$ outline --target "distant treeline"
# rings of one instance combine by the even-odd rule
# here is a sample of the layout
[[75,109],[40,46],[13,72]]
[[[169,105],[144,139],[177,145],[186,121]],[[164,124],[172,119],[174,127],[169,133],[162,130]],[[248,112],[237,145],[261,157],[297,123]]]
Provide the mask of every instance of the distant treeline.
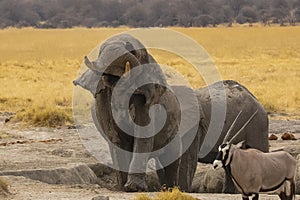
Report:
[[92,27],[115,27],[123,25],[134,27],[173,26],[198,27],[215,26],[219,24],[226,24],[229,26],[233,23],[241,23],[239,24],[260,22],[265,25],[269,25],[275,23],[282,25],[294,25],[300,21],[300,0],[0,0],[0,28],[11,27],[24,27],[31,26],[41,28],[70,28],[75,26]]

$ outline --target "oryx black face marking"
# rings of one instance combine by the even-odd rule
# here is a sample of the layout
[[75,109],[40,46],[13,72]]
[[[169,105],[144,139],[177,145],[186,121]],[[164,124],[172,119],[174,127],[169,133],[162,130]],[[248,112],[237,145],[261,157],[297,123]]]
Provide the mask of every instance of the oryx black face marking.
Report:
[[227,144],[223,144],[219,146],[219,150],[218,154],[216,158],[216,160],[220,160],[222,163],[224,168],[225,166],[225,164],[227,160],[229,157],[230,144],[225,143]]

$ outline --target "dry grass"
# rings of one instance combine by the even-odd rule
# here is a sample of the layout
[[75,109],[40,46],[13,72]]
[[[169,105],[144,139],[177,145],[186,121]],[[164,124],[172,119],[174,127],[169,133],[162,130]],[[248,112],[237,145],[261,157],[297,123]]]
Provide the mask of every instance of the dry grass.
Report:
[[9,188],[8,184],[4,179],[0,178],[0,196],[1,194],[5,194],[9,193],[8,186]]
[[281,112],[299,116],[300,104],[300,92],[299,88],[300,84],[300,27],[257,27],[253,28],[239,27],[234,28],[200,29],[197,32],[186,29],[177,29],[193,38],[205,48],[210,54],[218,67],[223,79],[231,79],[236,80],[245,85],[255,95],[268,111],[275,112]]
[[195,200],[197,199],[193,197],[180,191],[178,188],[174,188],[174,189],[163,192],[160,192],[155,195],[152,197],[148,196],[150,195],[142,194],[138,195],[134,200]]
[[[51,30],[38,30],[30,29],[10,29],[0,30],[0,50],[1,54],[0,61],[0,111],[10,111],[18,113],[14,120],[21,120],[33,125],[48,126],[54,126],[72,123],[72,96],[73,88],[72,81],[76,78],[83,56],[89,53],[96,45],[109,37],[127,29],[88,29],[80,28],[64,30],[59,29]],[[262,103],[268,111],[287,113],[300,116],[300,92],[299,88],[300,78],[300,27],[244,27],[226,28],[220,27],[218,28],[174,28],[174,30],[181,32],[191,37],[203,46],[214,60],[223,79],[234,79],[245,85]],[[180,58],[161,51],[151,51],[160,63],[169,65],[177,70],[190,80],[191,84],[195,87],[204,86],[204,82],[187,63]]]
[[117,29],[100,29],[96,30],[82,29],[78,29],[64,30],[60,29],[52,30],[37,30],[29,28],[30,29],[6,29],[0,31],[0,50],[1,54],[0,63],[0,85],[0,110],[16,112],[16,116],[13,121],[22,121],[37,126],[58,126],[66,124],[73,123],[72,114],[72,100],[73,86],[72,82],[76,77],[80,65],[83,57],[100,42],[111,35],[121,31]]

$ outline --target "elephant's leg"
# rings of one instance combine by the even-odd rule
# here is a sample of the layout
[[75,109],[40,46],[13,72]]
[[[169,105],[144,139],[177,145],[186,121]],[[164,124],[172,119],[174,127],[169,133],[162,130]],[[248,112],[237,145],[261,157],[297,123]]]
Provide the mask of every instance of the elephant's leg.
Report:
[[229,169],[225,169],[225,181],[223,187],[223,191],[221,192],[231,194],[236,194],[238,192],[230,176],[230,174],[228,170]]
[[156,172],[158,176],[160,184],[164,184],[166,183],[165,174],[164,168],[159,160],[159,158],[156,158],[155,161],[156,168]]
[[[171,187],[178,186],[179,173],[179,169],[181,158],[180,154],[181,152],[181,140],[179,136],[176,136],[172,141],[168,149],[165,149],[165,152],[159,156],[159,160],[163,168],[164,176],[165,177],[160,177],[160,181],[161,185],[165,185],[167,187]],[[168,159],[170,158],[174,158],[176,159],[172,162]]]
[[165,178],[165,183],[167,188],[173,187],[178,185],[179,170],[180,158],[179,158],[173,162],[169,165],[165,167],[164,166]]
[[[146,191],[148,190],[145,179],[146,175],[146,170],[148,161],[151,153],[153,149],[154,139],[151,135],[153,135],[154,129],[154,123],[151,123],[151,119],[149,115],[149,106],[150,105],[146,106],[146,100],[144,95],[134,95],[131,101],[131,108],[132,112],[131,115],[135,117],[133,117],[135,125],[134,128],[134,133],[133,152],[132,159],[130,163],[128,177],[127,181],[124,187],[125,190],[130,192],[141,191]],[[142,128],[146,126],[148,128]],[[149,136],[151,137],[145,137]]]
[[[187,149],[182,156],[181,159],[180,169],[179,174],[179,185],[180,189],[184,191],[189,192],[191,191],[192,183],[197,166],[198,160],[198,153],[200,149],[200,134],[195,134],[197,135],[190,134],[194,131],[198,132],[197,131],[192,129],[191,132],[184,136],[182,140],[184,150],[185,149]],[[188,148],[188,144],[186,140],[190,139],[189,135],[190,136],[194,139],[192,143]]]
[[150,153],[153,147],[153,137],[149,138],[135,138],[134,145],[134,151],[132,159],[130,164],[127,182],[126,183],[124,187],[125,191],[131,192],[142,191],[147,191],[148,189],[146,183],[145,175],[148,161],[150,156]]
[[120,151],[122,150],[115,147],[110,147],[110,151],[114,167],[118,170],[117,173],[118,190],[123,190],[123,187],[124,185],[127,181],[128,171],[130,163],[131,158],[130,155],[123,155],[125,154]]

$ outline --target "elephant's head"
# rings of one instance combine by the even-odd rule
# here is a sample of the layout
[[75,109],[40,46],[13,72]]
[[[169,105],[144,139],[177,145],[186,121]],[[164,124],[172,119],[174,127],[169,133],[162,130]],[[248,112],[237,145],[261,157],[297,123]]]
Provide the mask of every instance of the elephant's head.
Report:
[[[78,79],[74,83],[75,85],[79,85],[90,91],[95,95],[100,91],[106,87],[114,88],[120,77],[136,67],[143,65],[143,67],[137,68],[139,79],[144,78],[148,80],[154,80],[151,83],[138,87],[134,93],[134,95],[142,95],[144,98],[145,104],[150,105],[158,103],[160,97],[165,91],[166,80],[159,66],[145,48],[138,40],[131,36],[126,34],[123,34],[112,37],[105,42],[101,46],[98,58],[94,61],[91,61],[85,56],[85,64],[89,69]],[[131,76],[127,77],[130,79],[130,83],[135,84],[135,76]]]

